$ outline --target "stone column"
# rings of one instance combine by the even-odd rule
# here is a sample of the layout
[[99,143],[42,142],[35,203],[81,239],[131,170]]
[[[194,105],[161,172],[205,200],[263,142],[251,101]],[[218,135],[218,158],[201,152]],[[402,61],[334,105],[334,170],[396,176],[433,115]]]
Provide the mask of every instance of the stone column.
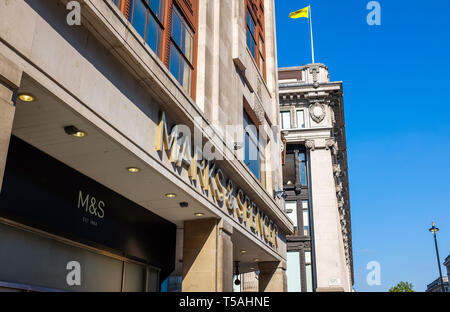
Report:
[[334,178],[332,155],[329,145],[326,140],[319,139],[305,143],[310,150],[311,187],[313,218],[315,261],[315,266],[317,277],[317,292],[332,292],[351,291],[349,284],[346,263],[345,253],[342,236],[336,191],[336,186]]
[[13,102],[16,91],[19,87],[22,75],[22,72],[19,67],[4,56],[0,54],[0,193],[2,186],[3,178],[6,162],[14,117],[15,111],[15,107]]
[[286,261],[280,262],[260,262],[259,265],[260,274],[259,275],[259,292],[287,292],[287,290]]
[[183,257],[183,273],[182,292],[232,292],[233,274],[233,244],[231,238],[233,231],[232,226],[226,222],[215,219],[201,219],[203,220],[187,221],[184,224]]

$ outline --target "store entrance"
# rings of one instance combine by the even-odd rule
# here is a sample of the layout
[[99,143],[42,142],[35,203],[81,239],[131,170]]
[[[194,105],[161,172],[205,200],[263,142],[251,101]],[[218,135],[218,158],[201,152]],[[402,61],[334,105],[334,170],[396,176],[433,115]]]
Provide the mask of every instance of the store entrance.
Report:
[[0,220],[0,291],[37,291],[100,292],[154,292],[159,291],[159,270],[148,266],[142,263],[118,256],[109,252],[86,246],[15,224],[8,224],[4,220]]

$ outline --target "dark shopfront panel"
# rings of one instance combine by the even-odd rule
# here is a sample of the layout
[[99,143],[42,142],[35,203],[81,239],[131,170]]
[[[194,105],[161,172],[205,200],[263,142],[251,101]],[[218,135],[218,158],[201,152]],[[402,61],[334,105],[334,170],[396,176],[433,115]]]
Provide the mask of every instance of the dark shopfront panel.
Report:
[[[146,282],[149,290],[156,290],[150,283],[156,280],[163,281],[174,269],[176,234],[176,226],[114,192],[27,144],[12,136],[8,157],[3,186],[0,196],[0,227],[0,288],[15,284],[26,285],[44,289],[87,291],[113,291],[146,289]],[[79,262],[81,269],[81,286],[68,287],[66,279],[70,270],[66,268],[70,261]],[[4,223],[13,223],[13,227]]]

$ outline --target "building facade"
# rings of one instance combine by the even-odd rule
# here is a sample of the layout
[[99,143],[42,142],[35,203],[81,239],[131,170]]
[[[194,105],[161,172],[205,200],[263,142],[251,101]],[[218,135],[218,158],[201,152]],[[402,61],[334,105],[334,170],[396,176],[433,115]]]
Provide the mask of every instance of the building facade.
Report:
[[279,69],[280,120],[284,143],[283,183],[286,196],[285,209],[294,225],[294,234],[287,236],[288,288],[289,292],[301,292],[352,291],[353,283],[353,265],[350,206],[345,126],[342,82],[330,82],[328,68],[320,63],[298,67]]
[[444,264],[446,268],[447,271],[447,275],[450,279],[450,254],[445,260]]
[[[444,288],[446,292],[450,292],[450,286],[449,282],[450,278],[450,255],[445,259],[444,264],[445,268],[446,266],[447,276],[443,276],[443,280]],[[442,286],[441,279],[439,278],[428,285],[427,284],[427,288],[426,292],[442,292]]]
[[[442,283],[440,278],[439,278],[427,285],[426,293],[427,292],[442,292]],[[449,292],[449,280],[448,276],[443,276],[442,281],[443,279],[443,281],[445,292]]]
[[[243,0],[221,1],[197,0],[86,0],[70,1],[0,0],[0,245],[0,290],[67,291],[233,291],[234,264],[238,262],[241,273],[259,272],[258,291],[286,291],[286,236],[292,234],[293,224],[284,212],[283,201],[276,192],[283,184],[280,169],[281,136],[276,130],[279,115],[274,0]],[[230,124],[234,132],[223,131]]]

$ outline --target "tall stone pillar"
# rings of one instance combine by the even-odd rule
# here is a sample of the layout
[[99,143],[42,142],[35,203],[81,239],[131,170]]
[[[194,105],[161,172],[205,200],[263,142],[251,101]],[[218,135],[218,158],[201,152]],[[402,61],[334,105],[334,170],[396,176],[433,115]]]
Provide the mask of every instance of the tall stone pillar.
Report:
[[260,262],[259,267],[260,273],[258,278],[259,282],[259,292],[287,292],[286,262]]
[[351,287],[348,282],[348,275],[346,267],[345,252],[343,243],[338,204],[336,193],[336,185],[334,177],[332,154],[330,140],[319,139],[305,143],[310,150],[311,185],[313,217],[315,262],[317,278],[317,292],[336,292],[351,291]]
[[216,219],[201,219],[203,220],[187,221],[184,224],[183,255],[183,273],[182,292],[232,292],[233,274],[233,244],[231,238],[233,231],[232,226],[225,221],[220,221]]
[[4,173],[12,129],[15,111],[15,107],[13,102],[16,91],[19,87],[22,75],[22,72],[19,67],[4,56],[0,54],[0,193],[2,186]]

